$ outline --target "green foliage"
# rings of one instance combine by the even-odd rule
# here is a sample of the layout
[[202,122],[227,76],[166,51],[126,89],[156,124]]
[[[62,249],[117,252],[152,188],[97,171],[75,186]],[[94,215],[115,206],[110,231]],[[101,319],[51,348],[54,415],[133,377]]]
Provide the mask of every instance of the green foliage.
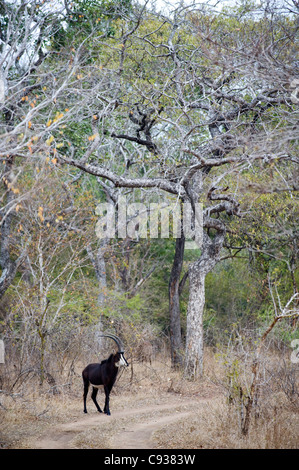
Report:
[[241,259],[236,260],[227,260],[219,265],[210,273],[206,276],[206,308],[208,312],[217,312],[217,318],[218,328],[221,324],[228,325],[236,320],[254,318],[255,313],[263,308],[264,284],[260,282],[250,268],[247,260]]
[[[56,30],[53,36],[53,47],[58,50],[71,44],[75,47],[80,45],[81,42],[93,34],[103,34],[107,37],[114,36],[116,29],[114,23],[120,16],[128,13],[131,8],[131,0],[124,0],[120,2],[117,0],[74,0],[68,5],[67,14],[65,19],[65,23],[60,25]],[[92,42],[88,42],[89,47],[92,47]]]
[[121,321],[124,322],[134,322],[140,323],[141,320],[146,318],[146,307],[145,300],[138,294],[130,298],[127,297],[126,293],[111,291],[106,292],[106,297],[105,304],[102,311],[103,316],[106,318],[106,323],[112,325]]

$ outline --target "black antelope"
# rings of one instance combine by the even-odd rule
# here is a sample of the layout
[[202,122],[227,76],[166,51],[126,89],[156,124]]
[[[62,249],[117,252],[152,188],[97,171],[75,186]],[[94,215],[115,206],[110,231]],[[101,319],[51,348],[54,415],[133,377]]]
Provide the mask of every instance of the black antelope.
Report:
[[90,364],[83,370],[82,374],[84,386],[84,392],[83,396],[84,404],[84,413],[87,413],[86,400],[90,384],[93,389],[91,397],[98,411],[103,412],[97,402],[96,398],[99,387],[103,385],[105,393],[105,400],[104,413],[110,416],[109,401],[110,393],[115,382],[118,371],[122,367],[126,367],[129,365],[124,356],[124,349],[121,341],[117,336],[110,334],[104,334],[100,336],[108,337],[115,341],[118,346],[118,350],[115,354],[111,354],[108,359],[101,361],[101,363],[94,363]]

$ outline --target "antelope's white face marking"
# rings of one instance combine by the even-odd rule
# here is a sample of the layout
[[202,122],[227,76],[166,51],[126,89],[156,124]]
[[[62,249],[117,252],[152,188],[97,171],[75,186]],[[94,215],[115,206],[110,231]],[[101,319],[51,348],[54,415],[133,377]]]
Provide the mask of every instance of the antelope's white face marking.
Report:
[[128,364],[124,356],[123,357],[123,353],[120,353],[120,357],[119,361],[115,364],[117,368],[118,367],[127,367],[128,365]]

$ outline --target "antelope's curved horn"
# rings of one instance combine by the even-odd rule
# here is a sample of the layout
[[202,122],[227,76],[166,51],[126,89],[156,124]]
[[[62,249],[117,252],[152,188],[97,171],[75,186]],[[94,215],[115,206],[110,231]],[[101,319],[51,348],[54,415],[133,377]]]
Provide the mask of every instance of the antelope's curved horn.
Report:
[[117,343],[119,347],[119,352],[124,352],[124,347],[123,343],[119,337],[113,334],[110,334],[110,337],[113,337],[114,339]]
[[123,345],[120,339],[116,336],[112,334],[102,334],[99,336],[106,337],[110,338],[115,341],[118,347],[119,352],[123,352],[124,348],[123,349]]

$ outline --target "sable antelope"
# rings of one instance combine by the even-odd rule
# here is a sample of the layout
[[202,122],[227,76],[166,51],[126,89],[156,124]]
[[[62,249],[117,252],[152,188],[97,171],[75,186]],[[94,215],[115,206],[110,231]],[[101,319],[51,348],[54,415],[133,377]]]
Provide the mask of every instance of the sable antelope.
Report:
[[124,350],[122,342],[117,336],[110,334],[103,334],[101,336],[110,338],[115,341],[118,347],[118,351],[114,354],[111,354],[108,359],[101,361],[101,363],[94,363],[90,364],[83,370],[82,374],[84,386],[84,392],[83,396],[84,404],[84,413],[87,413],[86,404],[86,398],[88,393],[89,385],[93,386],[93,389],[91,397],[98,411],[102,413],[102,411],[96,400],[97,393],[100,386],[103,385],[105,393],[105,400],[104,413],[110,416],[109,402],[109,398],[111,390],[114,384],[120,367],[126,367],[129,365],[124,356]]

